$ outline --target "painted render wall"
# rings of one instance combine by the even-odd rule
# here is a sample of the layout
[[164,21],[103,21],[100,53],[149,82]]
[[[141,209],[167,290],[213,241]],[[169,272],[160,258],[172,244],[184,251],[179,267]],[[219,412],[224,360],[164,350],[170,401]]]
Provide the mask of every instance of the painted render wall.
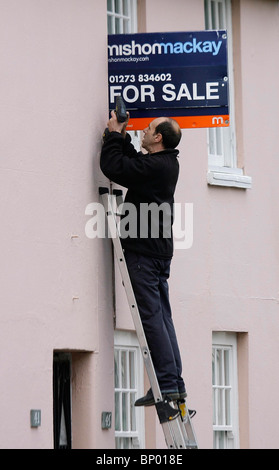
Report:
[[[98,201],[98,186],[103,183],[99,170],[99,154],[102,134],[107,117],[107,59],[106,55],[107,33],[106,3],[94,0],[0,0],[1,83],[0,92],[1,111],[0,115],[1,143],[0,172],[1,202],[1,314],[0,318],[1,346],[0,368],[1,372],[0,448],[53,448],[52,371],[53,350],[76,350],[73,361],[74,375],[73,397],[74,447],[114,447],[114,430],[103,433],[101,429],[101,410],[113,409],[113,334],[110,289],[111,266],[106,254],[109,245],[102,240],[89,240],[85,235],[85,207],[93,201]],[[42,426],[37,429],[30,429],[30,408],[42,410]]]
[[[0,48],[2,71],[0,93],[1,111],[0,118],[1,140],[0,175],[2,221],[0,239],[2,249],[0,334],[1,338],[0,368],[1,372],[0,448],[53,448],[52,411],[52,359],[54,350],[73,350],[73,448],[114,448],[114,430],[100,431],[101,410],[113,410],[113,322],[110,241],[88,239],[85,234],[86,206],[98,200],[98,186],[108,182],[98,171],[102,132],[107,118],[106,3],[94,0],[0,0]],[[279,6],[276,0],[233,0],[237,143],[238,163],[253,180],[251,191],[207,186],[207,154],[206,129],[185,130],[180,148],[181,173],[175,201],[194,203],[194,242],[191,249],[177,251],[173,261],[170,288],[174,317],[183,360],[190,407],[196,408],[195,427],[201,448],[212,448],[211,348],[213,331],[239,331],[239,369],[240,437],[242,447],[261,448],[278,447],[278,329],[278,287],[279,263],[278,240],[278,117],[279,94],[276,78],[279,72]],[[147,31],[204,30],[203,0],[147,0],[139,3],[146,15],[139,25]],[[157,426],[156,436],[147,441],[147,446],[165,447],[154,409],[146,412],[146,426]],[[42,426],[37,429],[30,429],[29,413],[32,408],[42,409]],[[130,316],[117,308],[117,328],[132,329]],[[123,291],[117,296],[121,306]]]

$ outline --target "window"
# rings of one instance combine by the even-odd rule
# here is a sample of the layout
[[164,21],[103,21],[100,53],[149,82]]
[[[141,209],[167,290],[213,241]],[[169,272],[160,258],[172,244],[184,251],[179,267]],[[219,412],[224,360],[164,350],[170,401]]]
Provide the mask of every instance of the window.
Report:
[[239,448],[238,403],[237,357],[237,338],[235,334],[231,333],[215,332],[213,335],[212,363],[213,410],[213,445],[214,449],[235,449]]
[[114,354],[115,372],[115,437],[116,443],[115,447],[118,449],[135,449],[144,447],[144,420],[143,409],[134,407],[134,402],[139,396],[143,394],[143,367],[140,349],[135,334],[131,333],[117,331],[115,337],[115,350]]
[[209,184],[247,188],[251,188],[251,178],[247,176],[243,175],[243,170],[237,167],[236,143],[235,124],[234,95],[233,58],[232,23],[231,0],[204,0],[205,16],[205,27],[210,30],[221,29],[227,30],[228,58],[229,91],[230,97],[229,101],[230,119],[230,126],[225,128],[212,128],[208,129],[208,164],[209,166],[208,179]]
[[108,33],[111,34],[125,34],[132,33],[136,32],[137,28],[137,19],[136,10],[137,4],[136,0],[107,0],[107,11]]

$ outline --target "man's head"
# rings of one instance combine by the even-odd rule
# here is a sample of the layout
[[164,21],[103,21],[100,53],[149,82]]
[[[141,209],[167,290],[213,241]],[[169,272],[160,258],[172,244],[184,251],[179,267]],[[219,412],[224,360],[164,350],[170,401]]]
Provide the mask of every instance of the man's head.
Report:
[[156,119],[152,121],[146,129],[144,129],[144,136],[142,142],[142,147],[150,153],[157,152],[166,149],[172,149],[176,148],[180,141],[181,137],[181,131],[179,126],[177,122],[170,118],[162,117]]

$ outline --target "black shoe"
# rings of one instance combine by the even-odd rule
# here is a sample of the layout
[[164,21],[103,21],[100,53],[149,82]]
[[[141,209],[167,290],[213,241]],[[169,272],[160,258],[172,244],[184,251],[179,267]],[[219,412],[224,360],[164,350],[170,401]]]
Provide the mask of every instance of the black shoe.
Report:
[[[153,394],[152,389],[149,389],[145,396],[136,400],[135,404],[133,405],[138,406],[151,406],[155,405],[155,402]],[[180,398],[180,394],[177,392],[171,392],[173,393],[162,394],[162,396],[163,400],[168,399],[168,401],[174,401],[179,399]]]

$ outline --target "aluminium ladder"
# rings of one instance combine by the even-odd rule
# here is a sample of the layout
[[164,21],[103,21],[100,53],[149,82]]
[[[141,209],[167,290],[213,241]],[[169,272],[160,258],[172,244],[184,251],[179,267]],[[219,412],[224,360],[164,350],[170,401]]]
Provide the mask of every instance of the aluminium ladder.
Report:
[[194,449],[198,448],[195,434],[191,420],[191,411],[187,408],[185,400],[174,402],[172,407],[168,400],[163,400],[148,347],[139,312],[133,290],[128,271],[120,239],[118,225],[119,207],[123,201],[121,190],[114,190],[111,195],[108,188],[100,187],[99,192],[105,211],[108,223],[109,234],[112,240],[121,276],[135,328],[143,358],[155,401],[155,405],[158,417],[163,430],[168,449],[186,449],[190,448]]

